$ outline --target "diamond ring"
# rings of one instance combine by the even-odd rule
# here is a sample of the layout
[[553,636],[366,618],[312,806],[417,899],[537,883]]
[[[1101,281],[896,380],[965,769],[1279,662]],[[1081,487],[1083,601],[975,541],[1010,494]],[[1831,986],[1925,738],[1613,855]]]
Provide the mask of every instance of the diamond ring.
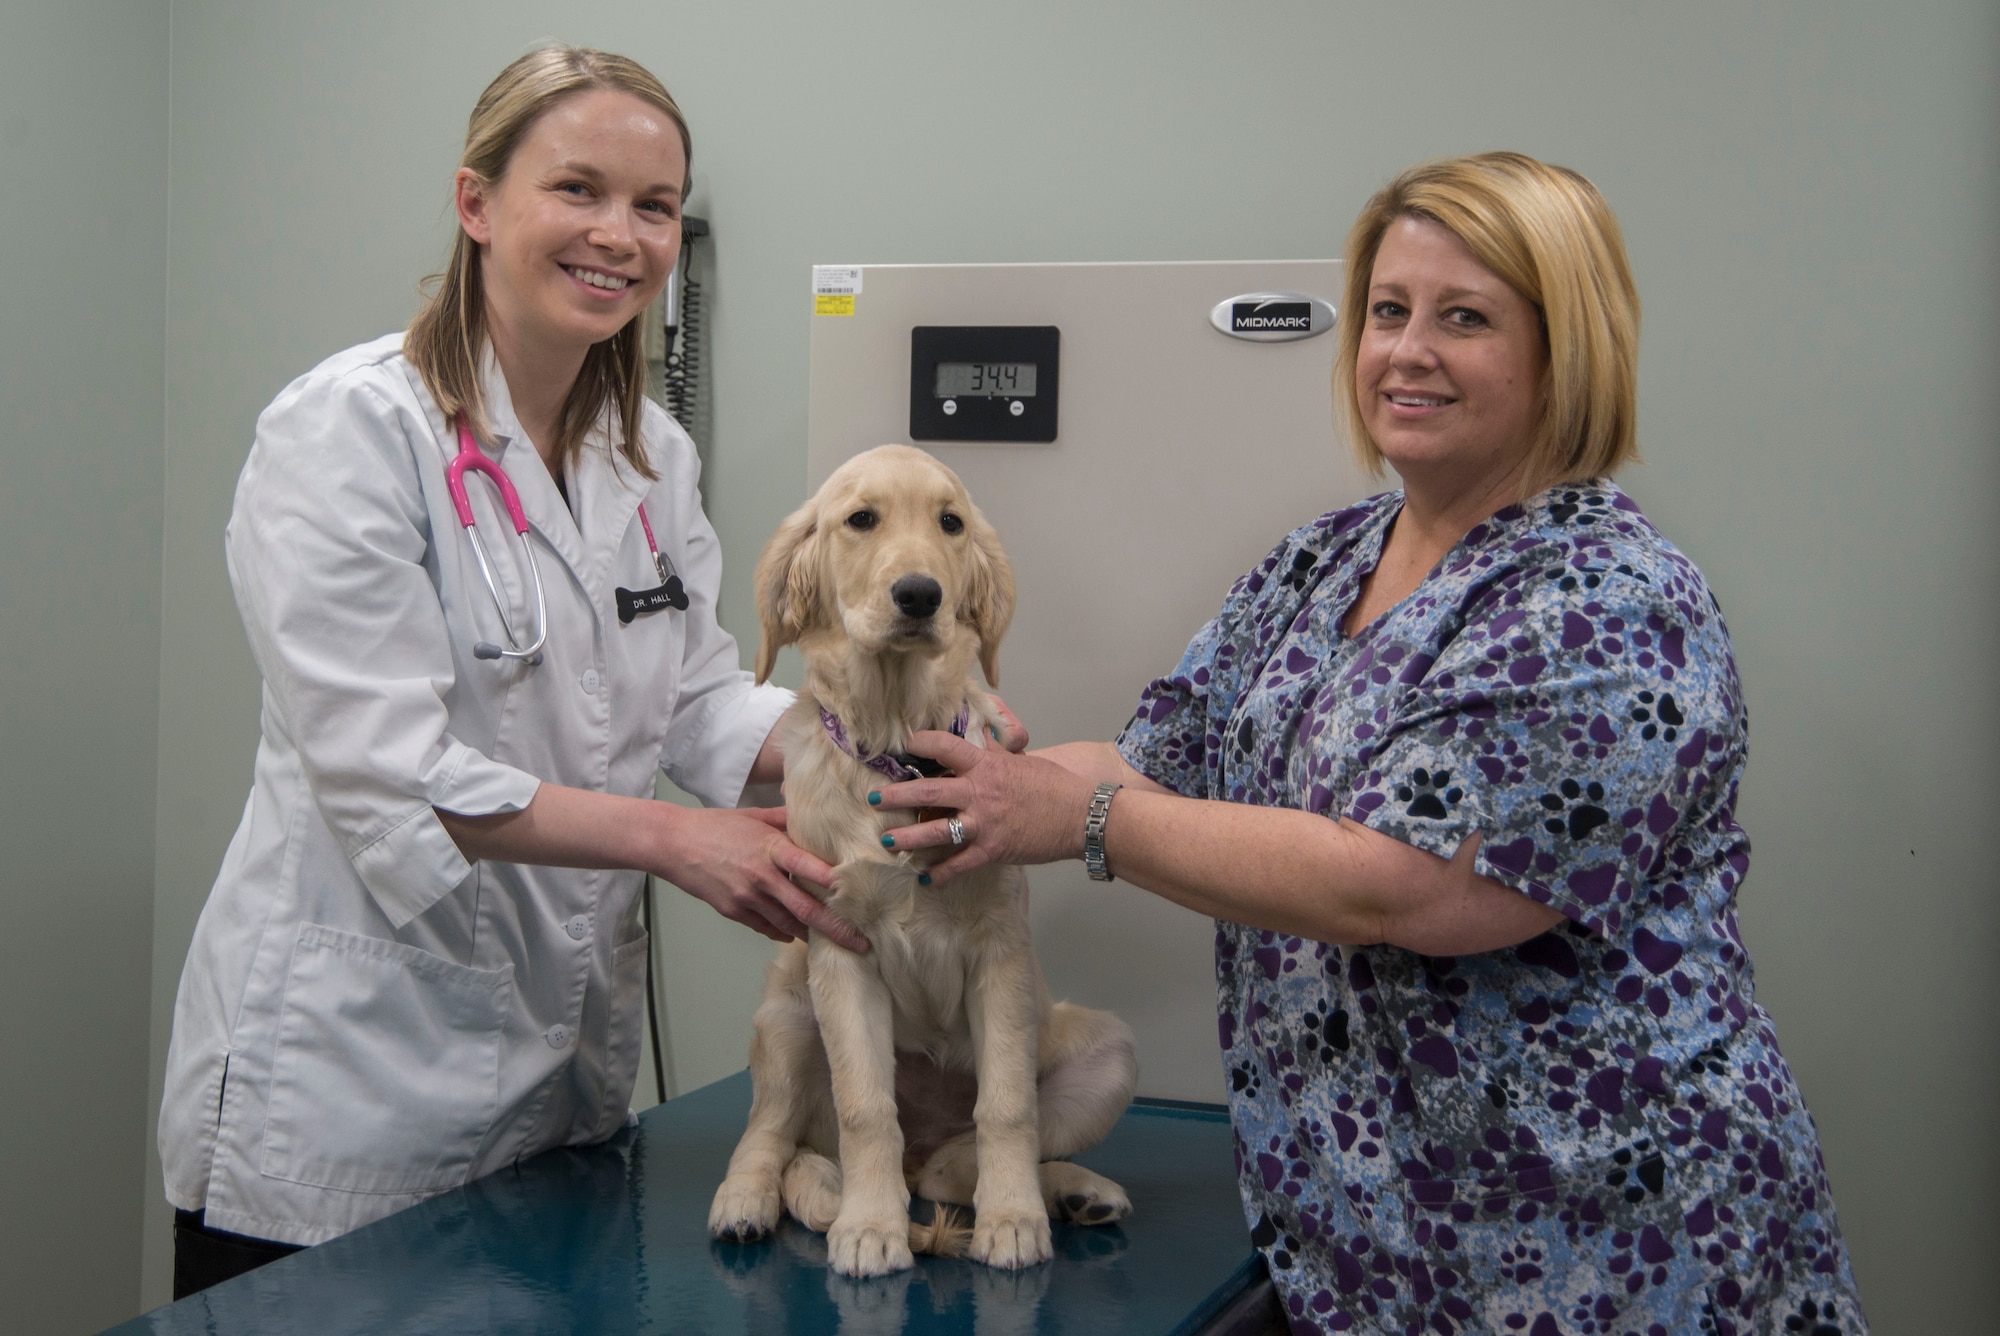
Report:
[[964,827],[960,818],[954,815],[947,822],[947,827],[952,845],[956,847],[964,844],[966,839]]

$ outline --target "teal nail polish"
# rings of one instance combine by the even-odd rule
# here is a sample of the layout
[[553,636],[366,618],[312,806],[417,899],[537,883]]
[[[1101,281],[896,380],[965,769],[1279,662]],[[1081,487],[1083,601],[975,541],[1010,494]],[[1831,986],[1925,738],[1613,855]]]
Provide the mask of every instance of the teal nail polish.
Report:
[[928,873],[920,873],[917,879],[919,885],[926,886],[930,885],[932,880]]
[[1000,732],[997,726],[989,725],[989,732],[996,741],[1000,738]]
[[893,836],[888,834],[881,835],[881,844],[886,848],[895,848],[895,840]]
[[878,791],[871,791],[867,797],[868,803],[872,806],[879,806],[881,802],[881,793]]

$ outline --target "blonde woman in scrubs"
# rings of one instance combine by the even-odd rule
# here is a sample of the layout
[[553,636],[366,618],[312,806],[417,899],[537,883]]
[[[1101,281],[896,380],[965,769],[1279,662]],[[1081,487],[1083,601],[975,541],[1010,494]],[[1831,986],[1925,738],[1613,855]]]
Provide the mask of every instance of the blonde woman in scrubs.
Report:
[[[658,875],[774,940],[820,930],[859,949],[867,945],[789,877],[828,881],[830,869],[786,840],[782,812],[735,809],[748,786],[777,781],[783,765],[772,731],[789,693],[754,686],[715,616],[721,552],[696,494],[697,455],[686,433],[644,396],[639,321],[677,261],[691,141],[679,108],[654,76],[623,57],[559,46],[525,55],[499,74],[475,105],[454,189],[459,232],[443,279],[409,330],[339,353],[288,386],[261,416],[227,531],[228,568],[263,682],[261,739],[249,801],[197,928],[178,993],[159,1134],[168,1197],[176,1208],[176,1298],[552,1147],[602,1140],[626,1123],[638,1062],[647,939],[636,918],[645,875]],[[516,487],[545,589],[547,638],[539,662],[474,654],[510,639],[446,487],[461,422]],[[468,474],[466,489],[514,630],[534,626],[527,562],[494,488]],[[666,570],[682,580],[686,599],[620,620],[617,591],[654,588]],[[656,766],[711,806],[697,811],[651,800]]]

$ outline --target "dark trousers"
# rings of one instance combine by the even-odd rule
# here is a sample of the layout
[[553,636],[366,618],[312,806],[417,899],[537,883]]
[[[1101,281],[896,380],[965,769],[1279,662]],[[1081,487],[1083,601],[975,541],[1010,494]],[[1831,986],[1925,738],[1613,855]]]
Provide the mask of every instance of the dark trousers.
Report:
[[205,1226],[204,1211],[175,1210],[174,1226],[174,1272],[173,1297],[176,1301],[301,1250],[298,1246],[249,1237]]

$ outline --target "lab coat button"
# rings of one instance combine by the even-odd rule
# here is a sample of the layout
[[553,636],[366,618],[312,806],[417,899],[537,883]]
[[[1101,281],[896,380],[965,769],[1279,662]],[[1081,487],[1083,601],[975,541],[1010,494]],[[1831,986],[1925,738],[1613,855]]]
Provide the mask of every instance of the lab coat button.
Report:
[[566,1026],[559,1024],[550,1028],[545,1034],[545,1039],[551,1048],[559,1050],[567,1046],[571,1041],[572,1033]]
[[582,689],[588,694],[596,694],[599,688],[600,682],[599,674],[593,667],[585,670],[581,678]]
[[565,925],[565,930],[572,939],[581,941],[589,934],[590,928],[589,921],[586,916],[580,914],[571,918]]

